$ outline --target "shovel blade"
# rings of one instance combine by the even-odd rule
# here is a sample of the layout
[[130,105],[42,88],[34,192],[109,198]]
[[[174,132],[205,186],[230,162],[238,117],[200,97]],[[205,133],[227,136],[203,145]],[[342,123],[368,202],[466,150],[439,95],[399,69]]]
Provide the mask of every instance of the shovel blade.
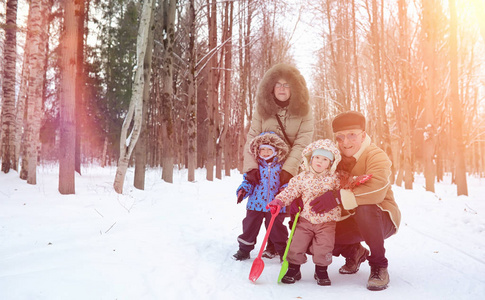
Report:
[[262,259],[258,257],[253,261],[253,263],[250,271],[249,278],[252,282],[254,282],[259,278],[263,271],[264,267],[264,263]]
[[289,265],[288,261],[285,259],[282,264],[278,278],[278,282],[281,282],[281,280],[284,276],[286,273],[288,269]]

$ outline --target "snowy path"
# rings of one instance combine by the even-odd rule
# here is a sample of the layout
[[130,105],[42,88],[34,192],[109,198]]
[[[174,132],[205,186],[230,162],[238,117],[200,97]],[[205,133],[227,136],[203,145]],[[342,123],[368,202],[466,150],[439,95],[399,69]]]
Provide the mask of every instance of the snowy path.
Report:
[[[187,183],[185,171],[176,172],[174,185],[160,182],[160,171],[148,171],[145,192],[130,188],[133,174],[128,173],[124,196],[115,194],[111,187],[115,169],[90,168],[76,178],[77,194],[72,196],[57,195],[57,169],[45,168],[39,174],[39,184],[35,186],[27,185],[13,173],[0,175],[0,299],[245,299],[323,299],[336,297],[368,299],[482,299],[485,295],[485,202],[478,198],[485,193],[485,179],[470,179],[470,197],[454,197],[455,187],[448,184],[437,184],[437,194],[424,192],[421,183],[415,184],[415,189],[409,191],[394,186],[395,193],[403,215],[400,232],[386,241],[391,282],[387,291],[371,292],[364,288],[370,271],[366,262],[355,275],[340,275],[337,270],[344,262],[343,257],[335,258],[329,269],[332,287],[317,286],[313,277],[314,266],[311,258],[302,268],[302,280],[293,285],[276,284],[280,266],[276,259],[265,260],[265,270],[255,285],[247,279],[253,259],[238,263],[230,258],[237,249],[236,237],[240,234],[242,219],[245,213],[244,204],[237,206],[234,191],[242,177],[234,170],[233,176],[207,183],[203,170],[198,170],[196,183]],[[256,258],[260,243],[250,255]],[[259,242],[265,233],[261,230]]]

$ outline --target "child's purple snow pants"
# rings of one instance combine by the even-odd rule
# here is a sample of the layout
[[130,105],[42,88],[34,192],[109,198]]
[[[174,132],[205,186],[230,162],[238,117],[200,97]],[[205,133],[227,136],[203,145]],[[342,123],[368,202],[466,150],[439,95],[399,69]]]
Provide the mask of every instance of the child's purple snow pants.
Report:
[[[271,212],[267,212],[247,210],[246,216],[243,220],[243,233],[238,236],[239,248],[244,251],[249,252],[254,249],[263,219],[265,219],[265,227],[267,228],[271,219]],[[270,233],[269,238],[273,243],[277,252],[282,256],[283,256],[286,246],[286,242],[288,238],[288,232],[287,228],[283,223],[285,217],[285,213],[280,213],[275,219]]]

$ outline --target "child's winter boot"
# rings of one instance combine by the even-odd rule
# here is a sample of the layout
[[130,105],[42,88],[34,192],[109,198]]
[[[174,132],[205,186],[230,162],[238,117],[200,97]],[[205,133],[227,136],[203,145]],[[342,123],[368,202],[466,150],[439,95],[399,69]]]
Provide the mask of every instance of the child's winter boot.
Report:
[[272,240],[268,240],[268,242],[266,248],[263,253],[262,256],[264,258],[272,259],[273,258],[277,255],[274,244],[270,241]]
[[322,286],[326,286],[331,285],[331,282],[328,276],[327,270],[327,266],[320,266],[316,265],[315,268],[315,272],[314,277],[317,281],[317,284]]
[[233,255],[233,259],[238,260],[236,261],[241,261],[246,260],[250,258],[250,256],[249,252],[244,251],[240,249]]
[[290,262],[287,273],[285,275],[282,279],[281,282],[287,284],[292,284],[301,279],[300,265],[291,264]]

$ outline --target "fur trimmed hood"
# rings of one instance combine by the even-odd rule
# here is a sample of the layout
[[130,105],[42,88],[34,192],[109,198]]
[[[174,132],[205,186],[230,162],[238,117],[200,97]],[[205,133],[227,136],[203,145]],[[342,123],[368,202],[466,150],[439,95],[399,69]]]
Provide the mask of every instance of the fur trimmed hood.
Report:
[[341,156],[340,152],[335,143],[328,139],[322,139],[313,142],[306,147],[302,152],[302,161],[300,166],[302,170],[309,171],[310,169],[310,163],[312,154],[314,150],[319,149],[324,149],[329,151],[333,153],[335,158],[333,163],[330,169],[330,174],[332,175],[335,173],[337,166],[341,160]]
[[309,98],[309,92],[304,78],[299,71],[299,70],[292,66],[287,64],[276,64],[265,73],[258,87],[256,98],[256,107],[260,115],[264,118],[275,115],[279,111],[279,106],[275,103],[274,86],[279,79],[285,79],[290,84],[291,94],[289,101],[288,110],[291,115],[299,116],[303,116],[307,115],[310,109]]
[[259,156],[259,147],[264,144],[269,145],[273,147],[278,151],[276,156],[279,162],[283,161],[289,153],[289,147],[276,133],[272,132],[263,132],[252,140],[249,147],[249,152],[257,159]]

